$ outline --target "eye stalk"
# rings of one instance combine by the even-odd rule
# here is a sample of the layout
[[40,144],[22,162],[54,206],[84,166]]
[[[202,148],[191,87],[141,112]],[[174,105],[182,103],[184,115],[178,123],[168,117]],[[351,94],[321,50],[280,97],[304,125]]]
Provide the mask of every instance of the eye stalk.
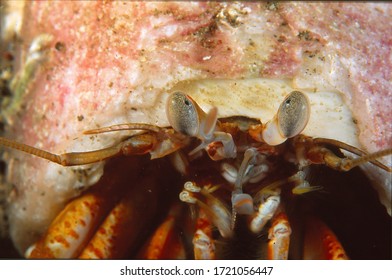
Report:
[[287,138],[293,137],[301,133],[306,126],[308,122],[310,114],[310,105],[307,97],[301,92],[297,91],[293,91],[282,103],[279,108],[277,116],[278,122],[278,127],[281,135]]
[[277,113],[272,120],[267,123],[262,133],[263,139],[267,144],[272,145],[278,145],[282,143],[288,139],[286,138],[291,138],[299,134],[303,131],[307,124],[309,120],[310,112],[310,104],[308,99],[306,95],[299,91],[293,91],[287,96],[281,104],[279,108]]
[[[202,143],[188,154],[192,156],[202,149],[206,149],[210,157],[214,160],[219,160],[224,158],[235,157],[236,153],[236,148],[233,141],[232,136],[228,133],[217,131],[215,130],[218,120],[218,111],[216,107],[211,108],[207,113],[203,111],[197,103],[189,96],[181,92],[173,92],[168,98],[166,108],[167,117],[172,128],[176,131],[188,136],[200,139]],[[215,147],[217,142],[221,143],[223,147]],[[219,151],[211,154],[209,152],[210,148],[215,151]]]
[[168,97],[166,111],[169,122],[173,129],[185,135],[192,137],[196,137],[202,140],[211,140],[215,131],[215,127],[217,122],[217,108],[213,106],[206,114],[195,101],[189,96],[181,92],[174,92]]
[[179,92],[174,92],[168,98],[166,111],[169,122],[173,129],[185,135],[193,137],[198,135],[200,123],[199,115],[197,106],[195,102],[188,96],[183,93]]

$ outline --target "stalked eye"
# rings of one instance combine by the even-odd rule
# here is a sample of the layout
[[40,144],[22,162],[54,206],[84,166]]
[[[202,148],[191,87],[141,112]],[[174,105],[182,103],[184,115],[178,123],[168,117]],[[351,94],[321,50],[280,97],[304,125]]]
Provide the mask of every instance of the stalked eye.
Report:
[[191,98],[185,94],[181,92],[174,92],[168,98],[166,111],[169,122],[173,129],[179,132],[189,136],[195,136],[198,134],[199,124],[199,118],[196,106]]
[[281,135],[286,138],[290,138],[295,136],[301,133],[306,126],[308,122],[310,113],[310,105],[307,97],[302,92],[296,91],[292,91],[281,104],[277,114],[278,125]]
[[281,144],[289,138],[293,137],[301,133],[307,124],[309,119],[310,113],[310,105],[307,97],[301,92],[297,91],[293,91],[287,96],[281,104],[279,108],[277,113],[271,121],[267,122],[262,132],[262,136],[264,141],[268,144],[273,146]]

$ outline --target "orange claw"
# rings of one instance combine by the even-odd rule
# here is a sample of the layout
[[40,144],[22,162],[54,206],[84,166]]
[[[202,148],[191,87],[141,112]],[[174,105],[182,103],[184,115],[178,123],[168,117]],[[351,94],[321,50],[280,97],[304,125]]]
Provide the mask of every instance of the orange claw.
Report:
[[92,194],[88,194],[73,201],[65,207],[65,208],[55,219],[50,226],[44,237],[39,241],[28,249],[25,254],[27,258],[37,258],[41,259],[46,258],[73,258],[77,257],[81,249],[87,242],[91,234],[91,230],[97,222],[97,217],[102,216],[102,207],[100,199],[96,196]]
[[[136,179],[137,170],[140,170],[140,161],[134,158],[127,158],[127,166],[123,166],[123,162],[118,161],[107,167],[106,173],[96,185],[80,197],[71,201],[57,216],[41,239],[27,250],[25,254],[27,258],[76,258],[92,236],[96,228],[102,221],[102,217],[106,216],[109,211],[116,203],[125,187],[124,181],[130,180],[131,181]],[[125,173],[129,176],[123,179],[119,174],[128,167],[136,173]]]
[[[71,202],[65,208],[55,219],[42,239],[28,249],[26,253],[27,258],[80,258],[87,259],[120,258],[125,256],[127,252],[131,250],[137,237],[147,223],[141,222],[150,220],[154,216],[157,197],[157,185],[152,177],[147,177],[139,183],[144,187],[141,189],[137,186],[132,188],[120,202],[115,205],[106,199],[107,193],[96,191],[90,192]],[[143,215],[139,214],[143,211]],[[113,206],[115,207],[110,211]]]
[[[115,259],[122,258],[135,247],[135,242],[142,232],[152,219],[156,209],[157,201],[157,185],[153,177],[147,177],[137,184],[140,185],[132,188],[120,202],[115,206],[97,230],[95,234],[90,241],[79,257],[82,259]],[[143,188],[138,187],[143,186]]]
[[316,218],[309,218],[306,224],[305,242],[304,251],[304,259],[329,260],[343,260],[348,259],[346,252],[334,233],[322,222]]
[[[80,257],[87,258],[99,258],[103,257],[112,258],[122,257],[132,246],[135,234],[140,232],[134,225],[144,224],[139,219],[147,220],[153,215],[158,191],[158,187],[153,177],[146,177],[141,180],[138,174],[143,165],[141,161],[136,158],[126,158],[126,160],[114,161],[107,167],[104,175],[99,182],[82,196],[70,202],[51,224],[46,232],[40,240],[29,248],[25,254],[27,258],[75,258]],[[127,240],[120,247],[116,246],[125,240]],[[139,184],[129,184],[135,181]],[[126,176],[119,174],[128,174]]]

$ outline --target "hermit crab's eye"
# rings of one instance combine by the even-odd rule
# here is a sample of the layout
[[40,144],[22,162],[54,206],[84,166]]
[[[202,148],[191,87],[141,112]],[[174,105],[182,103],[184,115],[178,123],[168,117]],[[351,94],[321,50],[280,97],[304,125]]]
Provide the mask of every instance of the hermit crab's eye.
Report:
[[169,122],[173,129],[179,132],[189,136],[196,136],[198,132],[199,126],[199,119],[198,112],[196,106],[191,98],[185,94],[181,92],[174,92],[168,98],[166,111]]
[[308,99],[304,93],[297,91],[293,91],[287,96],[280,106],[278,111],[274,118],[266,124],[264,129],[262,133],[263,138],[266,143],[270,145],[278,145],[290,138],[300,134],[307,124],[309,119],[310,111],[310,105]]
[[292,91],[281,104],[277,114],[278,125],[281,135],[286,138],[290,138],[300,134],[307,124],[309,119],[310,111],[310,105],[307,97],[302,92],[296,91]]

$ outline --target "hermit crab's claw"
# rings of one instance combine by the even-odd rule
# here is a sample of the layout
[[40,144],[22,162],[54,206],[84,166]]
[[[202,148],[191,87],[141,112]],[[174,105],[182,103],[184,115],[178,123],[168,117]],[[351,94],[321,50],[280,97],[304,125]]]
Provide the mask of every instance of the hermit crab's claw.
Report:
[[[127,165],[123,165],[120,161],[108,168],[109,176],[105,176],[93,187],[85,192],[82,196],[72,200],[54,220],[40,239],[26,251],[25,256],[29,258],[49,259],[58,258],[95,258],[121,258],[130,250],[136,247],[141,233],[148,229],[148,225],[157,214],[157,203],[161,184],[152,176],[144,176],[139,172],[142,168],[138,160],[130,159]],[[141,210],[144,215],[139,215]],[[132,169],[136,172],[128,172]]]
[[277,113],[271,121],[267,122],[261,131],[250,131],[251,135],[257,140],[262,140],[272,146],[278,145],[284,142],[289,138],[296,136],[301,133],[307,124],[310,116],[310,104],[306,95],[299,91],[293,91],[284,99],[279,108]]

